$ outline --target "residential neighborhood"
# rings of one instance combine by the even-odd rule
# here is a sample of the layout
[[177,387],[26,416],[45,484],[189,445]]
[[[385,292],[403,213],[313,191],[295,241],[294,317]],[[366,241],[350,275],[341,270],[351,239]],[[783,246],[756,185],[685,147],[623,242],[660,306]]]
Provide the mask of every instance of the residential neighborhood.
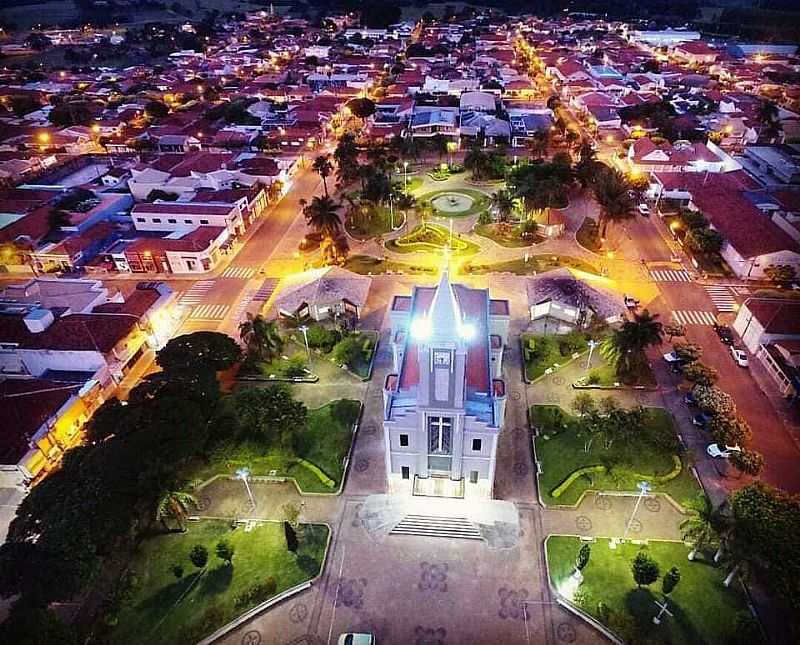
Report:
[[0,640],[4,643],[317,644],[800,643],[800,39],[797,9],[719,2],[720,7],[641,7],[554,2],[540,8],[502,0],[483,6],[293,2],[187,2],[20,0],[0,9]]

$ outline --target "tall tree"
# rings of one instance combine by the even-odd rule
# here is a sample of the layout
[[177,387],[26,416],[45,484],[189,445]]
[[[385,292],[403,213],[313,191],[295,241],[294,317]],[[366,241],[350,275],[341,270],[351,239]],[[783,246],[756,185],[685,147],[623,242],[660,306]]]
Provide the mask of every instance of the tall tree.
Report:
[[327,184],[327,179],[333,170],[333,166],[328,155],[319,155],[314,160],[312,166],[313,170],[319,174],[323,182],[325,197],[329,196]]
[[623,175],[615,169],[608,168],[599,173],[594,184],[594,196],[601,209],[600,221],[601,225],[601,236],[605,238],[609,223],[616,223],[633,217],[633,199],[629,192],[630,188],[627,181]]
[[228,369],[241,357],[241,350],[234,340],[225,334],[214,332],[201,331],[174,337],[156,354],[156,361],[161,368],[166,371],[175,370],[193,370],[204,368],[216,371]]
[[601,346],[601,350],[607,358],[615,364],[619,374],[626,375],[635,373],[646,361],[644,350],[648,347],[661,344],[663,331],[661,322],[657,320],[658,314],[651,314],[647,309],[640,313],[634,313],[633,320],[625,321],[621,327],[615,331],[611,338]]
[[691,543],[692,547],[688,555],[688,560],[694,560],[698,552],[711,548],[717,548],[720,540],[716,525],[716,512],[710,499],[703,491],[687,504],[690,515],[680,526],[683,532],[682,539]]
[[156,507],[156,520],[161,522],[166,531],[170,530],[166,521],[169,516],[175,520],[180,531],[186,531],[185,520],[190,513],[190,505],[197,506],[197,499],[191,494],[179,491],[168,491],[163,494]]
[[507,222],[514,209],[514,199],[512,194],[507,190],[503,189],[491,194],[491,200],[492,204],[496,211],[500,222]]
[[341,207],[329,197],[321,197],[315,196],[310,204],[305,207],[304,212],[307,224],[316,232],[321,234],[325,237],[334,238],[340,234],[342,227],[342,222],[339,215],[338,210]]
[[260,313],[254,316],[248,312],[246,319],[239,326],[239,333],[242,340],[246,345],[249,354],[263,361],[270,361],[279,354],[283,347],[284,343],[275,321],[268,321]]

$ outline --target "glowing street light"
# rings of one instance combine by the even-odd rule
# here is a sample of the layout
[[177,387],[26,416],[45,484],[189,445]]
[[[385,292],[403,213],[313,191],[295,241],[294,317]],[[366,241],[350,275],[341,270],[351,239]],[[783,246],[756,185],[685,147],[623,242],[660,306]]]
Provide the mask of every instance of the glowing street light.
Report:
[[250,475],[250,470],[246,467],[242,467],[236,471],[236,476],[243,481],[245,487],[250,501],[253,509],[255,509],[256,505],[249,483],[248,479]]
[[306,325],[303,325],[298,328],[303,334],[305,346],[309,363],[309,366],[311,363],[311,357],[310,350],[308,342],[307,334],[308,328]]
[[408,161],[404,161],[403,163],[404,169],[404,192],[408,193],[407,192],[408,177],[407,175]]
[[644,496],[646,496],[651,490],[649,482],[645,481],[640,481],[637,485],[640,492],[630,518],[627,524],[621,541],[624,542],[632,525],[641,502]]

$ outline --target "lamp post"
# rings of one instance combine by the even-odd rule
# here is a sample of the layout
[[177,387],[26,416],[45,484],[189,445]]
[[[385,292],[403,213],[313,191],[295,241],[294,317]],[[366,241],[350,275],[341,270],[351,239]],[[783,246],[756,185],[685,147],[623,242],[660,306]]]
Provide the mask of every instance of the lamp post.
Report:
[[403,163],[404,169],[404,192],[407,193],[407,187],[408,179],[407,175],[408,161],[404,161]]
[[643,481],[636,484],[640,491],[640,492],[630,518],[627,524],[621,540],[623,543],[627,536],[629,530],[634,520],[640,504],[644,496],[650,492],[650,485],[647,481]]
[[304,325],[298,327],[303,334],[305,346],[309,363],[309,366],[311,363],[311,356],[307,336],[308,327]]
[[591,338],[589,341],[589,353],[586,368],[587,372],[589,370],[594,349],[599,343]]
[[237,470],[236,473],[237,477],[241,479],[243,482],[253,509],[257,508],[256,507],[256,503],[253,496],[250,488],[248,479],[250,475],[250,471],[248,467],[244,467]]

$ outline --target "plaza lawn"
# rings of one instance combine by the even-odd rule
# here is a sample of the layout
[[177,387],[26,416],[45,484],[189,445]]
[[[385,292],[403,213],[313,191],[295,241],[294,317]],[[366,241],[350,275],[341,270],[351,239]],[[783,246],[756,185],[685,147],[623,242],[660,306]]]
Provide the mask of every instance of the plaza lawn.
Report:
[[521,340],[526,379],[531,382],[543,375],[546,369],[551,368],[556,364],[563,365],[572,359],[573,353],[583,353],[588,347],[588,341],[585,335],[578,332],[558,336],[548,335],[522,334]]
[[537,235],[533,234],[526,238],[522,238],[523,228],[521,224],[513,225],[515,224],[496,223],[494,224],[481,224],[475,226],[474,231],[477,235],[490,239],[501,246],[509,248],[524,248],[540,242],[544,239]]
[[594,252],[599,252],[601,248],[601,243],[599,233],[599,228],[597,223],[593,218],[586,217],[576,233],[576,239],[579,244],[588,250]]
[[[270,577],[274,579],[278,593],[316,576],[324,559],[328,530],[325,525],[306,525],[297,531],[302,540],[296,554],[287,551],[283,526],[279,523],[264,523],[247,532],[241,526],[232,531],[229,522],[205,520],[188,523],[188,532],[161,534],[144,539],[134,557],[132,568],[137,581],[131,599],[123,605],[116,628],[112,632],[110,642],[127,644],[150,643],[194,643],[265,599],[236,608],[235,601],[239,595]],[[197,544],[205,546],[209,553],[208,566],[203,574],[189,561],[189,552]],[[216,544],[223,539],[229,541],[234,548],[233,565],[229,567],[215,555]],[[171,570],[176,563],[185,569],[182,579],[176,579]]]
[[287,344],[279,357],[267,362],[259,361],[248,361],[243,364],[239,372],[240,377],[264,380],[293,381],[299,379],[315,382],[318,378],[309,367],[304,347]]
[[389,250],[399,253],[425,252],[427,251],[438,252],[450,247],[452,241],[452,254],[457,255],[468,255],[476,253],[481,249],[475,244],[462,239],[455,233],[452,238],[447,228],[434,224],[427,223],[417,226],[404,236],[387,241],[384,246]]
[[208,462],[197,463],[187,471],[185,480],[189,482],[203,482],[218,474],[232,475],[239,467],[247,466],[255,477],[273,474],[278,477],[294,478],[301,491],[319,493],[334,493],[340,484],[344,473],[344,458],[348,453],[352,437],[352,427],[358,417],[360,406],[359,401],[343,399],[309,411],[308,420],[305,428],[300,429],[295,445],[302,447],[301,452],[303,458],[323,471],[333,482],[334,486],[328,486],[310,469],[300,461],[300,456],[291,452],[282,453],[276,452],[265,454],[262,447],[252,442],[243,441],[221,447],[211,457]]
[[[651,542],[646,546],[623,544],[612,551],[605,540],[592,543],[590,561],[583,571],[584,580],[576,593],[571,593],[571,576],[581,541],[576,537],[550,536],[547,541],[547,559],[552,582],[561,593],[613,630],[620,628],[619,614],[633,617],[627,630],[635,633],[618,633],[626,642],[668,643],[672,645],[693,645],[735,642],[737,613],[747,610],[743,596],[733,584],[729,589],[722,584],[726,571],[699,558],[692,563],[686,558],[690,548],[679,542]],[[674,617],[663,615],[660,626],[653,625],[652,618],[660,611],[653,601],[664,602],[660,579],[649,588],[638,589],[631,574],[631,561],[639,550],[645,550],[657,561],[662,575],[675,565],[680,571],[681,579],[669,598],[668,608]],[[608,608],[610,615],[597,611],[600,601]]]
[[391,260],[380,259],[373,256],[363,255],[349,256],[344,265],[344,268],[356,273],[364,275],[374,275],[388,273],[417,274],[431,274],[436,272],[436,266],[427,267],[402,263]]
[[[575,505],[586,490],[636,492],[636,485],[642,478],[649,479],[653,491],[669,494],[678,504],[685,504],[701,490],[686,462],[685,457],[681,455],[682,467],[680,474],[668,481],[659,483],[656,477],[670,473],[674,467],[674,452],[647,440],[644,433],[626,444],[617,441],[607,450],[600,439],[593,441],[588,454],[584,450],[584,437],[579,435],[580,419],[557,406],[537,405],[530,408],[531,424],[539,429],[539,435],[535,439],[536,454],[542,471],[538,478],[540,495],[545,504]],[[655,435],[675,435],[669,412],[660,408],[648,408],[648,431]],[[558,498],[552,495],[553,490],[577,469],[594,465],[606,466],[608,471],[579,476]]]
[[536,273],[540,273],[562,267],[566,267],[593,274],[599,274],[598,268],[579,258],[569,256],[545,254],[530,256],[527,262],[523,259],[510,260],[491,264],[482,264],[471,262],[463,268],[466,273],[476,275],[506,272],[518,275],[530,275]]

